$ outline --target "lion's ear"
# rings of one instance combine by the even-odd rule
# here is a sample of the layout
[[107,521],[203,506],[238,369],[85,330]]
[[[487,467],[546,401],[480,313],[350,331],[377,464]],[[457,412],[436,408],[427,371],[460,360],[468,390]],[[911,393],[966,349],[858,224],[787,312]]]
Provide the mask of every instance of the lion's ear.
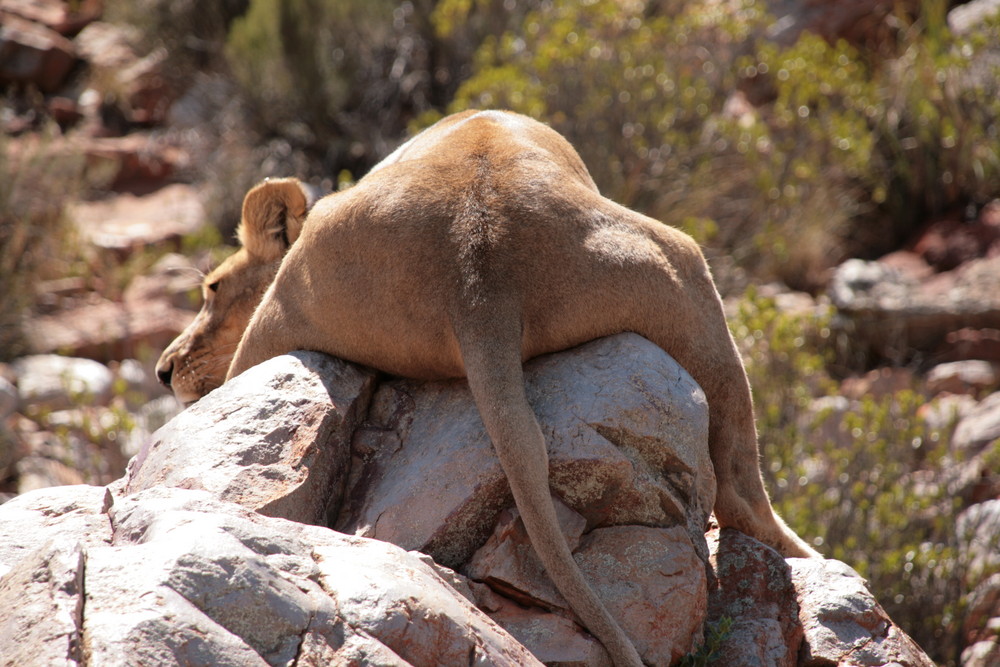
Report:
[[250,254],[264,262],[270,262],[281,258],[301,233],[302,225],[308,211],[308,199],[303,184],[296,178],[268,179],[251,189],[243,200],[242,219],[237,232],[240,241]]

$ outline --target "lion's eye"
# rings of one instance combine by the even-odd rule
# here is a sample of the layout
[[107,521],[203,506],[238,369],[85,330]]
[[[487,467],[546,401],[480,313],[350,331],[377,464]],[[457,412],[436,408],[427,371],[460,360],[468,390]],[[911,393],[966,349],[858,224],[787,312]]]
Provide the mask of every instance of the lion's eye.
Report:
[[217,280],[207,286],[210,291],[214,293],[217,292],[220,285],[220,281]]

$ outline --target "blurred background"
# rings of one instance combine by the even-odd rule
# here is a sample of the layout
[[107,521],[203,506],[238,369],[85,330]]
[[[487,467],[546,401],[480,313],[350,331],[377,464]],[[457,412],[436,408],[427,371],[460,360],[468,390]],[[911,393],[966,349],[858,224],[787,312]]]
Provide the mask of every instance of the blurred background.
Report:
[[4,499],[44,485],[112,482],[149,433],[181,408],[156,385],[151,364],[200,306],[199,276],[231,251],[245,190],[267,176],[298,176],[322,192],[348,187],[408,136],[453,111],[469,108],[510,108],[548,122],[576,146],[605,196],[694,235],[710,261],[754,385],[765,477],[778,511],[822,552],[856,567],[895,620],[940,664],[979,667],[1000,663],[1000,2],[927,0],[247,0],[0,0],[0,493]]

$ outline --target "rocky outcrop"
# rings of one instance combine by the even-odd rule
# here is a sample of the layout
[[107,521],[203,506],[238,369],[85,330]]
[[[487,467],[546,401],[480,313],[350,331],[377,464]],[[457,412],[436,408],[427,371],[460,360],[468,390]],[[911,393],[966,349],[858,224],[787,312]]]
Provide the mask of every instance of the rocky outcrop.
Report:
[[[705,398],[687,373],[655,346],[635,335],[621,335],[530,362],[526,367],[528,396],[548,438],[552,488],[567,505],[585,517],[588,529],[618,525],[679,526],[687,528],[692,541],[703,542],[703,527],[715,499],[714,475],[705,445],[708,425]],[[366,424],[355,436],[354,456],[362,462],[353,469],[345,501],[334,524],[338,529],[424,551],[450,567],[463,563],[493,530],[501,510],[512,504],[506,482],[465,382],[425,384],[394,380],[378,388]]]
[[[157,431],[134,458],[125,477],[108,487],[80,486],[33,491],[0,506],[0,652],[6,664],[121,664],[136,658],[160,664],[502,664],[607,665],[604,649],[578,625],[536,560],[502,480],[464,383],[381,382],[367,372],[317,353],[296,353],[268,361],[225,385]],[[670,665],[703,643],[705,626],[731,617],[735,627],[722,646],[732,665],[795,665],[808,646],[816,664],[829,664],[826,649],[845,623],[861,624],[891,648],[909,641],[885,618],[871,628],[872,609],[825,593],[824,578],[840,564],[816,564],[818,574],[796,578],[801,567],[733,530],[707,541],[703,532],[714,495],[714,476],[706,455],[707,411],[700,389],[668,355],[634,334],[623,334],[527,364],[528,391],[551,444],[553,479],[563,529],[583,570],[651,665]],[[890,649],[864,664],[928,665],[904,650]],[[810,601],[847,610],[834,618],[806,611]]]
[[[216,500],[209,492],[161,488],[106,503],[104,490],[91,487],[66,487],[22,496],[2,507],[5,521],[12,513],[39,515],[31,533],[38,537],[19,554],[0,553],[8,570],[0,581],[0,660],[7,665],[95,664],[220,665],[330,664],[538,664],[526,650],[446,582],[437,568],[418,555],[383,543],[258,514],[237,505]],[[12,539],[24,541],[23,532]]]
[[857,340],[865,341],[880,357],[892,360],[905,360],[911,358],[915,351],[933,352],[943,346],[950,334],[965,329],[992,331],[1000,328],[1000,257],[973,260],[952,271],[925,277],[911,273],[894,258],[873,262],[856,259],[847,261],[836,270],[829,287],[830,298],[844,319],[844,325]]
[[793,581],[799,602],[799,618],[803,626],[804,642],[799,664],[803,667],[819,667],[827,665],[900,665],[908,667],[935,667],[933,663],[914,642],[897,627],[867,589],[864,580],[851,568],[845,564],[834,560],[789,559]]
[[155,433],[132,460],[123,484],[125,495],[162,486],[205,490],[221,500],[233,502],[263,514],[311,524],[326,524],[328,503],[336,505],[349,469],[349,443],[372,390],[373,376],[327,356],[314,353],[295,353],[248,370],[240,379],[222,386],[208,398],[193,405]]
[[0,13],[0,84],[13,83],[23,84],[32,83],[44,92],[54,92],[64,81],[77,60],[76,49],[71,41],[57,32],[43,25],[12,14]]
[[1000,203],[997,199],[986,205],[971,219],[946,217],[930,222],[911,242],[908,248],[891,253],[876,261],[848,260],[835,270],[828,287],[828,295],[841,316],[840,325],[871,348],[877,356],[890,361],[907,361],[918,354],[941,362],[968,359],[999,361],[996,342],[1000,321]]

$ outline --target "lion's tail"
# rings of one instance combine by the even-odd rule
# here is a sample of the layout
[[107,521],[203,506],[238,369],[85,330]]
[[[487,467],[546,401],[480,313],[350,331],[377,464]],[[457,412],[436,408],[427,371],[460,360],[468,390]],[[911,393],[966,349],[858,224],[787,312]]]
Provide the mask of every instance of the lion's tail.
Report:
[[588,584],[573,557],[558,524],[549,488],[547,451],[542,431],[526,396],[521,355],[521,327],[519,313],[503,311],[509,299],[491,299],[459,319],[465,323],[457,332],[470,387],[482,418],[512,490],[515,501],[535,550],[552,580],[590,632],[598,638],[609,652],[616,666],[641,667],[642,662],[634,646]]

